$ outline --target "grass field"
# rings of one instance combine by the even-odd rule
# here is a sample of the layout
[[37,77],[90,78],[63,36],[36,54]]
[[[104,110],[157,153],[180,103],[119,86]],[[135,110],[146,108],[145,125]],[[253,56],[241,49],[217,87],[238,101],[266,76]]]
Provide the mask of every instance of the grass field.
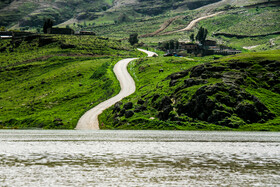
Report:
[[[74,128],[80,116],[90,108],[118,93],[119,89],[119,84],[112,71],[114,65],[118,60],[128,57],[143,56],[145,55],[134,50],[128,45],[112,40],[106,40],[95,37],[79,36],[51,36],[53,43],[40,47],[39,39],[35,39],[30,41],[22,41],[17,48],[12,48],[10,40],[1,40],[0,48],[5,51],[0,54],[1,71],[0,72],[0,108],[1,112],[0,119],[2,127],[17,128]],[[61,46],[66,46],[72,44],[75,48],[62,49]]]

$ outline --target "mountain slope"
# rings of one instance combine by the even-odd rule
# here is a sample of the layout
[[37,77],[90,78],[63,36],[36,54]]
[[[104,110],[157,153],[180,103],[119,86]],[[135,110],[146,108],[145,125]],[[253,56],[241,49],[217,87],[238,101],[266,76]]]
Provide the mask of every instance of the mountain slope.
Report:
[[75,17],[79,17],[81,13],[86,12],[99,12],[107,9],[112,6],[112,0],[90,0],[92,1],[84,0],[71,0],[67,1],[59,0],[51,1],[43,0],[45,1],[23,0],[19,0],[17,1],[11,1],[2,6],[0,12],[0,25],[7,26],[9,27],[18,24],[19,27],[29,26],[34,27],[38,26],[42,26],[45,18],[52,18],[56,24],[63,22],[71,18]]
[[[220,0],[181,0],[177,1],[169,0],[160,0],[158,1],[146,0],[74,0],[65,1],[59,0],[50,1],[44,0],[45,1],[24,0],[10,0],[1,2],[0,7],[0,25],[9,27],[13,26],[20,27],[41,27],[45,18],[52,18],[55,22],[55,24],[60,24],[70,19],[83,20],[93,20],[103,16],[107,12],[130,13],[134,13],[134,15],[156,15],[164,13],[170,10],[174,10],[180,8],[184,10],[198,8],[206,4],[207,4],[219,1]],[[114,17],[110,18],[114,20]]]

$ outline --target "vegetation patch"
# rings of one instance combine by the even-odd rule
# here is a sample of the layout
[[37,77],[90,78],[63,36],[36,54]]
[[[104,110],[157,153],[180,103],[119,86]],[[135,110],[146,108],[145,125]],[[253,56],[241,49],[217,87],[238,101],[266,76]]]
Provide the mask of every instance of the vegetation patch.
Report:
[[[278,88],[280,82],[279,75],[280,69],[279,50],[259,53],[248,53],[222,58],[218,60],[209,62],[181,60],[184,58],[164,57],[166,58],[159,57],[152,59],[141,59],[132,64],[134,70],[138,70],[133,74],[137,77],[142,77],[137,79],[137,92],[104,112],[100,117],[100,121],[106,125],[102,128],[119,129],[180,129],[197,130],[201,129],[206,130],[262,130],[279,130],[279,98],[280,92]],[[160,69],[168,70],[168,72],[155,73]],[[144,71],[140,71],[138,67],[145,67]],[[179,64],[183,70],[178,71]],[[130,115],[125,114],[130,110]],[[181,62],[176,64],[177,59]]]

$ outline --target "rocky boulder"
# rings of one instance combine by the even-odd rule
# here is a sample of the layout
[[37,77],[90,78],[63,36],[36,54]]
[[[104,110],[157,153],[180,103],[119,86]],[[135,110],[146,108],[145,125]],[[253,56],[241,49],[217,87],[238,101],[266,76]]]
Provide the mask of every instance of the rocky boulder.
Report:
[[124,104],[123,108],[127,110],[130,109],[134,108],[133,107],[133,103],[131,102],[127,102],[129,103]]
[[140,99],[137,101],[137,104],[143,105],[145,102],[144,100]]
[[164,110],[166,108],[170,107],[172,103],[171,99],[169,98],[171,97],[165,96],[157,103],[156,102],[155,108],[159,110]]
[[114,105],[113,112],[118,112],[122,109],[121,108],[122,103],[120,102],[118,102]]
[[248,103],[239,103],[235,109],[235,113],[241,118],[245,121],[249,123],[259,122],[257,121],[259,121],[261,116],[260,115],[258,112],[257,108],[252,104]]
[[204,71],[206,70],[204,65],[197,65],[199,66],[195,66],[195,67],[191,69],[190,77],[192,78],[193,77],[197,77],[201,76]]
[[125,117],[128,118],[132,117],[134,114],[134,112],[130,110],[126,111],[125,112]]
[[164,120],[162,121],[168,120],[169,116],[169,113],[174,109],[170,106],[167,107],[163,109],[163,110],[159,112],[157,116],[159,119],[160,120]]
[[139,112],[140,112],[144,111],[148,108],[142,105],[137,105],[135,108],[134,112],[138,113]]

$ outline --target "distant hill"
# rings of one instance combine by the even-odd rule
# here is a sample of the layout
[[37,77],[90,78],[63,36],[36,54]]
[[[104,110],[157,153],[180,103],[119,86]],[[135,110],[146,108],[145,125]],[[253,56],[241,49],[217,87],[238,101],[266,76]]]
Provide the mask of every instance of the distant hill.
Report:
[[[144,15],[148,15],[152,16],[164,13],[170,10],[175,10],[179,8],[183,10],[199,8],[201,6],[220,1],[218,0],[156,0],[158,1],[150,0],[70,0],[66,1],[60,0],[39,0],[41,1],[33,0],[5,0],[0,2],[0,25],[8,27],[41,27],[45,18],[52,18],[55,22],[56,25],[72,19],[78,22],[81,20],[93,20],[103,16],[107,12],[119,12],[126,13],[126,11],[135,16]],[[111,17],[112,21],[115,17]]]
[[27,26],[32,27],[42,26],[45,18],[50,18],[54,20],[56,24],[58,24],[74,17],[78,19],[81,13],[88,12],[94,13],[95,12],[100,12],[109,8],[112,7],[113,3],[111,0],[70,0],[66,1],[60,0],[55,0],[51,1],[47,0],[40,1],[28,0],[7,0],[0,3],[0,25],[10,27],[16,25],[23,27]]
[[[0,2],[0,26],[4,26],[9,29],[18,30],[27,30],[33,32],[42,32],[42,28],[45,18],[51,18],[54,22],[55,26],[62,27],[70,27],[76,31],[86,30],[94,32],[99,36],[121,39],[126,39],[130,33],[138,33],[141,38],[140,42],[149,43],[156,43],[171,40],[188,41],[191,34],[195,34],[200,26],[207,28],[209,32],[208,39],[216,40],[218,43],[232,46],[241,49],[244,47],[253,49],[253,47],[257,46],[256,50],[275,49],[279,49],[279,34],[275,34],[280,32],[280,2],[277,0],[182,0],[75,0],[70,0],[66,1],[60,0],[5,0]],[[172,32],[183,29],[193,20],[205,16],[213,14],[219,12],[224,13],[199,21],[192,29],[186,32]],[[163,35],[165,32],[174,34]],[[239,35],[249,37],[244,37],[240,38]]]

